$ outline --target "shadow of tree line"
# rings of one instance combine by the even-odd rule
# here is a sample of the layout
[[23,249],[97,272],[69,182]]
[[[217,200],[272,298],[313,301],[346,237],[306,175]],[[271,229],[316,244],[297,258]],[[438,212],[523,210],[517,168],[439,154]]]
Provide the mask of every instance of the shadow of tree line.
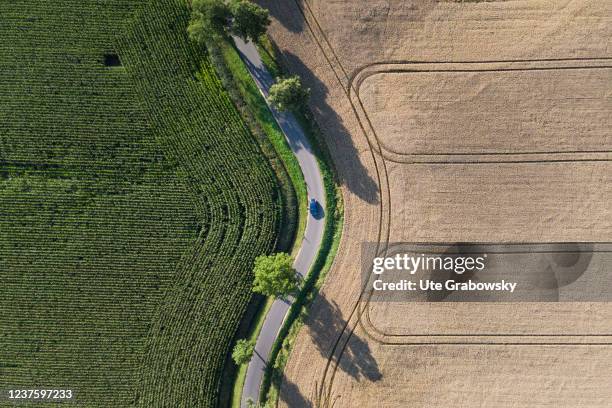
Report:
[[[328,88],[297,55],[285,50],[281,53],[282,63],[290,72],[299,75],[305,85],[309,87],[312,95],[310,108],[328,144],[334,146],[336,152],[341,152],[342,157],[334,157],[335,161],[342,160],[351,162],[349,178],[344,174],[337,174],[338,181],[361,199],[369,203],[376,204],[380,201],[378,184],[370,175],[361,162],[350,133],[343,124],[341,118],[327,102],[329,92]],[[304,328],[321,356],[332,361],[339,369],[357,381],[379,381],[382,375],[367,343],[354,332],[350,337],[343,351],[332,353],[336,341],[343,331],[346,323],[337,304],[319,295],[309,309],[314,313],[306,317]],[[302,15],[293,1],[255,0],[258,4],[270,10],[271,15],[292,33],[302,32],[306,25]],[[297,385],[291,381],[283,374],[280,399],[292,408],[312,407],[317,408],[331,408],[313,405],[312,396],[304,396]]]
[[[346,186],[353,193],[366,202],[374,204],[379,203],[379,190],[378,183],[371,176],[360,160],[359,153],[355,147],[350,133],[343,124],[342,119],[327,102],[329,90],[326,84],[322,82],[298,56],[284,49],[279,55],[283,66],[291,72],[299,75],[304,84],[311,89],[311,96],[310,109],[328,145],[335,146],[333,150],[342,156],[333,158],[335,162],[343,161],[351,164],[346,166],[350,174],[337,174],[339,182]],[[289,1],[262,0],[257,2],[262,6],[269,9],[272,16],[291,32],[302,32],[305,27],[305,22],[302,14],[298,11],[297,6],[293,0]],[[338,170],[342,171],[342,165]]]
[[[343,332],[346,322],[342,317],[339,307],[335,302],[331,302],[323,296],[319,296],[312,306],[313,314],[308,316],[305,320],[305,328],[313,343],[322,357],[332,361],[334,366],[358,382],[365,381],[377,382],[382,378],[382,374],[368,344],[355,333],[351,334],[343,350],[337,350],[333,353],[335,341]],[[291,407],[301,407],[330,408],[323,406],[317,406],[311,401],[307,400],[296,385],[284,377],[282,384],[280,396],[281,400]],[[341,342],[340,346],[345,343]]]

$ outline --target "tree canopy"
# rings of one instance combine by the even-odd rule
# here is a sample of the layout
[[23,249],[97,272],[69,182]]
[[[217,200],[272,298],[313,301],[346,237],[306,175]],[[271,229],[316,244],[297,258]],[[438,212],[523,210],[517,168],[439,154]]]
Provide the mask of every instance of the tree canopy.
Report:
[[232,31],[238,36],[246,41],[250,39],[253,41],[257,41],[261,35],[265,34],[266,30],[270,23],[269,14],[268,10],[263,8],[252,2],[247,0],[236,0],[231,5],[231,10],[233,17]]
[[191,20],[187,30],[191,39],[197,43],[204,44],[208,38],[214,37],[216,35],[223,34],[226,28],[246,41],[249,40],[257,41],[261,35],[265,33],[270,22],[268,10],[263,8],[248,0],[197,0],[193,0],[192,7]]
[[254,352],[255,342],[251,340],[242,339],[237,341],[232,353],[232,358],[237,365],[241,365],[249,362],[251,359]]
[[293,266],[293,260],[291,256],[285,253],[278,253],[270,256],[263,255],[256,258],[254,270],[255,276],[253,287],[253,291],[268,296],[273,296],[283,298],[296,293],[299,287],[299,278]]
[[281,79],[271,86],[268,98],[268,100],[272,106],[281,111],[298,111],[302,109],[306,106],[310,94],[310,90],[302,85],[300,78],[297,76]]
[[203,44],[206,39],[223,31],[231,16],[231,12],[229,7],[225,1],[221,0],[193,0],[192,5],[192,9],[191,20],[187,30],[191,39],[198,43]]

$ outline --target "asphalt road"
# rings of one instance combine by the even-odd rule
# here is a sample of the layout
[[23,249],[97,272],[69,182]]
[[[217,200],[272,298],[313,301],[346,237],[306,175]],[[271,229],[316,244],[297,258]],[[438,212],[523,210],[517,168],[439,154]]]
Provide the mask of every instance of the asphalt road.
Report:
[[[278,300],[274,302],[267,315],[255,346],[255,353],[249,364],[243,390],[241,407],[246,407],[247,398],[258,400],[262,378],[272,346],[282,325],[292,301],[288,301]],[[322,177],[314,154],[303,130],[295,118],[291,113],[279,112],[270,107],[273,114],[298,161],[305,179],[309,200],[314,197],[320,204],[321,208],[325,210],[325,197]],[[306,276],[318,253],[324,230],[324,215],[316,219],[309,214],[301,247],[294,263],[294,268],[302,277]],[[270,86],[274,83],[274,79],[265,67],[255,45],[250,42],[246,43],[238,37],[234,37],[234,41],[243,60],[263,95],[267,97]]]

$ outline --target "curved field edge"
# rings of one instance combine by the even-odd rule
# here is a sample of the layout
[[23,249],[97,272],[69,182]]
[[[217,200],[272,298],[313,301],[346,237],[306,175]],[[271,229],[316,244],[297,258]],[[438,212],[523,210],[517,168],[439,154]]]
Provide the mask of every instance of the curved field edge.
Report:
[[[187,253],[148,336],[147,351],[142,367],[138,401],[141,406],[215,406],[218,400],[222,373],[232,340],[251,297],[252,266],[255,256],[274,250],[279,227],[280,197],[272,171],[221,83],[207,56],[187,39],[186,30],[189,14],[186,4],[181,1],[151,1],[141,12],[122,42],[123,53],[132,63],[132,74],[153,114],[151,118],[174,158],[183,164],[189,177],[195,178],[191,184],[196,203],[206,207],[212,219],[202,227],[201,244]],[[155,64],[139,64],[143,60],[155,61]]]
[[[270,111],[265,100],[240,57],[230,37],[220,35],[213,41],[209,41],[206,46],[217,71],[225,87],[253,133],[257,138],[264,153],[270,162],[279,182],[283,200],[283,208],[282,227],[276,250],[289,253],[296,256],[301,246],[308,216],[306,187],[303,175],[297,159],[291,150],[282,131]],[[243,319],[234,341],[245,338],[256,341],[268,311],[274,302],[274,298],[255,294]],[[223,375],[219,406],[239,406],[243,386],[248,365],[236,366],[229,356]]]
[[[186,36],[188,11],[183,1],[129,1],[86,2],[63,0],[44,5],[18,0],[1,4],[0,70],[7,80],[0,83],[0,94],[8,101],[1,115],[0,184],[0,249],[3,296],[0,320],[0,367],[4,383],[17,389],[42,384],[73,388],[80,406],[216,406],[226,354],[250,298],[252,260],[259,254],[272,251],[277,242],[281,202],[273,172],[220,83],[205,54],[193,48]],[[108,67],[106,59],[121,61]]]

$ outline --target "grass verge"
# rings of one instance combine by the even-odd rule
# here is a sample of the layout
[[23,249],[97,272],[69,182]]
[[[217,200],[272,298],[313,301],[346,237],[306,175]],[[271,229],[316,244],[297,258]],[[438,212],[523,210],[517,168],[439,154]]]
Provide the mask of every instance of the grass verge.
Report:
[[[323,179],[326,196],[326,217],[324,233],[320,249],[308,275],[305,280],[303,288],[292,305],[275,341],[270,354],[270,362],[263,377],[259,403],[275,406],[278,398],[284,370],[298,333],[303,324],[307,309],[317,295],[327,273],[331,267],[339,245],[342,232],[343,220],[343,208],[341,192],[335,180],[331,158],[327,150],[323,136],[312,115],[309,111],[294,114],[305,131],[308,138],[316,155]],[[270,40],[263,36],[258,46],[261,57],[268,70],[276,77],[283,76],[282,67],[275,61],[276,49]]]
[[[247,339],[251,341],[256,341],[258,337],[268,312],[276,298],[271,297],[267,297],[259,308],[252,322]],[[246,377],[248,364],[243,364],[239,366],[235,376],[232,392],[231,403],[231,407],[240,407],[242,395],[242,391]]]

